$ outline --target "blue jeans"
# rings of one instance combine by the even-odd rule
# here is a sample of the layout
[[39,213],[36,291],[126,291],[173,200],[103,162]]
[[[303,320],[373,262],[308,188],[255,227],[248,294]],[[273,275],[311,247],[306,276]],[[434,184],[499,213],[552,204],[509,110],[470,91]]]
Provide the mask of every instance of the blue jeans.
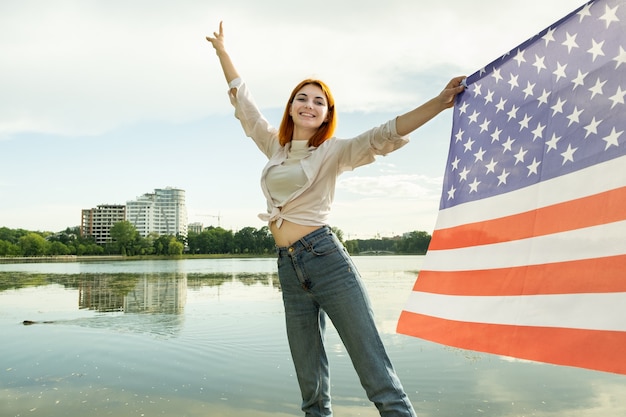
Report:
[[377,407],[382,417],[415,416],[413,408],[395,372],[384,347],[374,321],[372,308],[359,274],[347,252],[329,227],[323,226],[290,246],[277,248],[278,256],[278,271],[284,303],[288,340],[302,396],[302,408],[306,416],[332,416],[329,367],[324,345],[325,320],[327,315],[339,334],[368,397]]

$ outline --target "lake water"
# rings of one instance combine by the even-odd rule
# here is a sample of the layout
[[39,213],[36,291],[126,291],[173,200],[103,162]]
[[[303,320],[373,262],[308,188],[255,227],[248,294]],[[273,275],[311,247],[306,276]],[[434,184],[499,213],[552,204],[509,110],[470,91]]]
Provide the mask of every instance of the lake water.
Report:
[[[285,336],[283,310],[275,258],[8,264],[0,264],[0,416],[82,417],[86,416],[257,417],[300,416],[300,398]],[[383,340],[419,416],[451,416],[626,417],[626,376],[521,361],[447,347],[395,333],[396,322],[424,258],[418,256],[354,257],[371,296]],[[327,336],[334,408],[336,417],[377,416],[375,408],[367,400],[336,332],[329,326]],[[23,326],[24,319],[39,322]]]

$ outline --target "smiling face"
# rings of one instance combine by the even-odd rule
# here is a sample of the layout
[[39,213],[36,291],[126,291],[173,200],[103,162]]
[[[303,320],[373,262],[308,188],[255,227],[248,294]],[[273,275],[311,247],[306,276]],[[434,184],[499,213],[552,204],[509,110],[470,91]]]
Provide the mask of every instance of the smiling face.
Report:
[[292,91],[286,104],[281,123],[278,132],[279,145],[284,146],[292,140],[309,140],[309,146],[317,147],[327,140],[331,138],[334,133],[337,123],[334,98],[328,86],[323,81],[315,79],[304,79]]
[[291,104],[290,115],[293,120],[294,126],[293,140],[309,140],[324,122],[328,121],[328,105],[327,98],[321,87],[315,84],[307,84],[297,91]]

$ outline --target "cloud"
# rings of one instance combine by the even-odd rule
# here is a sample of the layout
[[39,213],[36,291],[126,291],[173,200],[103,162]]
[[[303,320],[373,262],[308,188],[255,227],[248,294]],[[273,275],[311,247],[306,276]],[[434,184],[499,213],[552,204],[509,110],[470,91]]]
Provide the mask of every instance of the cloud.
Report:
[[202,84],[202,71],[206,68],[200,57],[206,57],[206,46],[199,26],[181,19],[185,14],[191,18],[192,9],[170,14],[162,8],[145,5],[145,9],[129,8],[120,2],[27,2],[21,7],[15,6],[1,17],[1,46],[7,59],[3,65],[0,87],[8,99],[1,104],[0,133],[8,134],[26,131],[76,135],[91,135],[98,134],[122,125],[148,120],[180,121],[197,119],[207,112],[201,106],[201,95],[209,96],[206,83]]
[[[442,79],[474,70],[555,20],[580,2],[574,0],[513,2],[491,0],[469,5],[461,0],[428,3],[399,0],[346,2],[322,0],[303,14],[300,4],[283,0],[231,2],[227,4],[190,0],[177,2],[119,1],[42,1],[4,2],[0,9],[0,46],[3,52],[0,91],[5,99],[0,104],[0,138],[27,131],[75,135],[94,135],[120,126],[153,120],[182,122],[229,110],[219,64],[204,36],[216,29],[219,21],[224,18],[229,48],[243,74],[255,87],[255,94],[264,107],[281,107],[291,87],[302,78],[312,75],[327,79],[347,111],[370,111],[403,107],[419,98],[419,93],[398,82],[408,76],[416,78],[439,67]],[[535,12],[540,4],[543,13]]]
[[383,197],[393,199],[399,198],[404,199],[430,199],[439,197],[441,185],[441,179],[434,179],[422,175],[408,174],[403,174],[387,175],[383,174],[378,176],[354,176],[338,180],[337,190],[354,196],[363,197]]
[[425,231],[432,233],[436,219],[440,196],[442,179],[415,174],[370,175],[364,176],[348,173],[337,182],[337,191],[330,222],[352,238],[371,238],[377,236],[392,236],[416,230]]

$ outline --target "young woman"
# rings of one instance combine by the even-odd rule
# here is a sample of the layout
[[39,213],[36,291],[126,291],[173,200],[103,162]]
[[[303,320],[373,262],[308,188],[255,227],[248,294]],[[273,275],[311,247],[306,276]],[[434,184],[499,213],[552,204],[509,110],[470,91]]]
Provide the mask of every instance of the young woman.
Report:
[[288,340],[302,396],[302,408],[306,416],[332,416],[329,369],[324,344],[324,334],[327,317],[331,320],[342,340],[368,397],[377,407],[381,416],[415,416],[415,412],[392,366],[375,325],[372,309],[358,272],[347,252],[326,223],[334,195],[336,179],[340,173],[373,162],[376,155],[384,155],[401,147],[409,141],[407,135],[453,104],[456,95],[463,90],[462,77],[453,78],[438,96],[411,111],[350,139],[337,139],[332,136],[336,125],[334,99],[327,85],[321,81],[309,79],[298,84],[289,97],[279,129],[273,128],[259,111],[243,81],[236,70],[225,48],[223,27],[220,22],[219,31],[206,38],[214,47],[229,86],[229,97],[246,135],[251,137],[269,161],[262,172],[261,186],[267,201],[267,212],[259,216],[268,222],[277,247],[279,276],[284,302]]

